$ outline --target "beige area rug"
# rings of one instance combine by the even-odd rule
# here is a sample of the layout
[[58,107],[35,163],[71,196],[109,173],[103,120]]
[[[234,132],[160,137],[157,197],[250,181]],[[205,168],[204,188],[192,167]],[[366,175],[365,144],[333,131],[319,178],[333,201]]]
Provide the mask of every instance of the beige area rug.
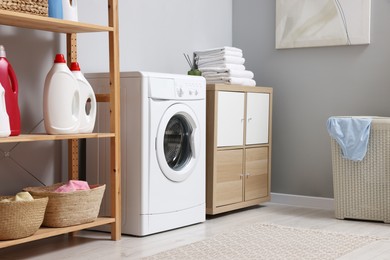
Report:
[[301,260],[308,259],[312,260],[327,259],[335,259],[369,243],[374,241],[381,240],[381,238],[323,231],[319,230],[287,227],[278,225],[257,223],[231,232],[217,235],[214,237],[160,253],[143,259],[195,259],[199,260],[204,259],[265,259],[270,260],[281,259],[286,260],[297,259]]

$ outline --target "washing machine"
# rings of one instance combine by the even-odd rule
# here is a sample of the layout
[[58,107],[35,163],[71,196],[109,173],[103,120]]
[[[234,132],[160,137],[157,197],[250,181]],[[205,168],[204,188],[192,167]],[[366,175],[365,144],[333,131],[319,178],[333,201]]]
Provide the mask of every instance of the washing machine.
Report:
[[[121,159],[122,199],[122,233],[137,236],[144,236],[205,221],[205,103],[206,85],[204,77],[146,72],[123,72],[121,76]],[[87,74],[88,81],[98,90],[108,86],[108,74],[98,74]],[[97,122],[97,126],[101,128],[108,128],[107,121],[109,121],[107,115],[102,115]],[[107,167],[109,156],[105,158],[97,158],[99,167],[93,171],[99,173],[99,169]],[[99,182],[107,181],[109,176],[100,176]],[[110,201],[108,197],[102,207]]]

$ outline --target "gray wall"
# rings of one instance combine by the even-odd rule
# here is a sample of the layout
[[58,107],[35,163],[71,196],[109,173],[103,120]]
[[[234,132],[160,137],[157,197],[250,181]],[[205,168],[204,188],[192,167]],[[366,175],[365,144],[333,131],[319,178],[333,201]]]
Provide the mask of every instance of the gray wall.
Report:
[[[195,3],[189,0],[172,0],[168,1],[152,0],[119,0],[120,44],[120,66],[122,71],[139,70],[185,74],[189,68],[183,56],[183,52],[191,53],[195,50],[232,44],[232,0],[200,0]],[[6,47],[7,55],[17,74],[19,82],[19,103],[22,119],[22,133],[35,132],[44,132],[43,121],[42,103],[44,79],[52,64],[54,56],[57,52],[65,53],[65,36],[48,32],[21,29],[0,25],[0,43]],[[46,142],[0,144],[0,195],[12,194],[27,186],[39,185],[39,183],[51,184],[60,180],[63,173],[67,171],[67,165],[64,161],[66,142]],[[89,33],[78,35],[78,60],[84,72],[108,72],[108,52],[107,33]],[[107,25],[107,0],[79,0],[79,21]]]
[[371,44],[359,46],[327,47],[275,50],[275,0],[234,0],[233,5],[233,45],[243,49],[247,68],[253,71],[258,85],[274,87],[273,119],[272,192],[290,194],[324,197],[333,197],[330,140],[325,126],[328,117],[334,115],[367,115],[390,116],[390,59],[389,55],[390,37],[388,26],[390,22],[390,0],[372,0],[371,25]]

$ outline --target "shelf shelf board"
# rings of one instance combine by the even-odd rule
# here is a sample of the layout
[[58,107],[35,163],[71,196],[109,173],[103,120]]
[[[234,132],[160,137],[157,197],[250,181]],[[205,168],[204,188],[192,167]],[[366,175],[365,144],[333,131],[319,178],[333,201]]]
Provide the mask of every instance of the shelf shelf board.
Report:
[[10,11],[4,10],[0,10],[0,24],[4,25],[13,26],[24,28],[55,32],[64,33],[77,33],[96,32],[113,31],[113,27],[90,24],[47,17]]
[[8,143],[23,142],[42,141],[46,141],[65,140],[74,139],[95,138],[106,138],[115,137],[115,133],[98,133],[82,134],[78,134],[56,135],[51,135],[45,134],[41,133],[43,134],[22,134],[18,136],[13,136],[4,138],[0,138],[0,143]]
[[0,248],[3,248],[20,244],[28,242],[46,238],[64,234],[81,230],[89,228],[103,225],[112,223],[116,222],[114,218],[103,217],[99,217],[93,222],[83,224],[74,226],[59,228],[55,228],[41,227],[34,235],[24,238],[12,240],[0,241]]

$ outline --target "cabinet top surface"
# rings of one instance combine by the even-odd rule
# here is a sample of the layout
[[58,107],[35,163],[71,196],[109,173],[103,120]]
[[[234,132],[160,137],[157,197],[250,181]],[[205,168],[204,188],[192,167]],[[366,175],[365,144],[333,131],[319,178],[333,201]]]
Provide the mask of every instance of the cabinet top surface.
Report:
[[223,91],[242,92],[259,92],[264,93],[264,92],[268,93],[272,93],[273,91],[272,87],[252,86],[230,85],[226,84],[207,84],[207,90],[212,91],[219,91],[219,90]]
[[35,15],[3,10],[0,9],[0,24],[3,25],[14,26],[24,28],[63,33],[77,33],[94,32],[98,32],[113,31],[112,27],[96,25],[70,21]]

